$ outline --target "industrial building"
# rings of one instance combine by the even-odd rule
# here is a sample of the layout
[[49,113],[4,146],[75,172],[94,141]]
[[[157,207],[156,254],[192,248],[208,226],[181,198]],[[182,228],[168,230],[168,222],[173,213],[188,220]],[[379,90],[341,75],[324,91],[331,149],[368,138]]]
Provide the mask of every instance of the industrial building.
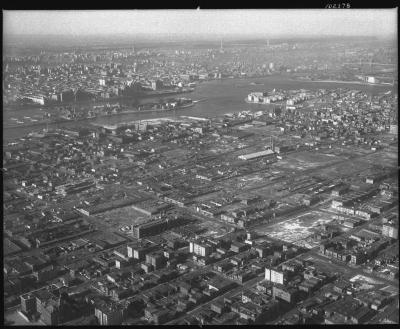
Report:
[[175,226],[183,224],[183,219],[178,217],[179,218],[169,218],[161,219],[142,224],[134,228],[133,229],[134,236],[139,239],[148,236],[156,235],[161,233]]
[[239,159],[244,160],[250,160],[259,158],[273,155],[274,154],[276,153],[273,150],[269,149],[268,150],[252,153],[238,156]]

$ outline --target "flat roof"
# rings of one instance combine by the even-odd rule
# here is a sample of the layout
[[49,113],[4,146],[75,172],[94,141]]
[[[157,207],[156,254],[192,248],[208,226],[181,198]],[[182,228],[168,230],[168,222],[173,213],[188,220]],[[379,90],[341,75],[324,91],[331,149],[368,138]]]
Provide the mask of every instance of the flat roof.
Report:
[[269,149],[267,150],[258,152],[242,155],[241,154],[238,158],[246,160],[249,159],[264,156],[272,154],[275,152]]

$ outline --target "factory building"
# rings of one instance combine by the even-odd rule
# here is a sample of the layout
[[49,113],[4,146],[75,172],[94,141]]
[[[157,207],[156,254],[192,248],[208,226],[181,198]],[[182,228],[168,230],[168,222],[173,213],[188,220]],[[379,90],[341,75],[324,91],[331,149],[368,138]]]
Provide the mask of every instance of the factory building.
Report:
[[238,156],[239,159],[244,160],[250,160],[259,158],[273,155],[274,153],[274,151],[270,149],[267,150],[253,153]]

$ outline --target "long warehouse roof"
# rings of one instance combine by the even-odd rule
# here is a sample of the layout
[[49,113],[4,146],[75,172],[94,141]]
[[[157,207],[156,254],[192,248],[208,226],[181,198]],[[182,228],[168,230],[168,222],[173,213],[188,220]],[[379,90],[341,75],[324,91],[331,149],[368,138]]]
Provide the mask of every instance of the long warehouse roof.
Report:
[[267,150],[253,153],[252,153],[244,155],[240,155],[238,158],[243,160],[247,160],[250,159],[264,156],[269,155],[274,153],[275,152],[270,149]]

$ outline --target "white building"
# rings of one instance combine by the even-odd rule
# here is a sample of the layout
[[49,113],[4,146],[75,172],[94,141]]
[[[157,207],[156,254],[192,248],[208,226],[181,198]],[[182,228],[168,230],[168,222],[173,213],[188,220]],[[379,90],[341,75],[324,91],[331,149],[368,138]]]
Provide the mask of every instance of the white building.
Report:
[[284,273],[282,272],[267,268],[265,270],[265,280],[270,281],[274,283],[284,284]]
[[195,242],[190,242],[190,253],[193,253],[200,256],[205,257],[211,254],[212,250],[211,246],[210,246],[206,244],[202,244]]
[[274,154],[274,151],[270,149],[267,150],[258,152],[257,152],[249,154],[243,155],[238,156],[239,159],[244,160],[249,160],[258,158]]

